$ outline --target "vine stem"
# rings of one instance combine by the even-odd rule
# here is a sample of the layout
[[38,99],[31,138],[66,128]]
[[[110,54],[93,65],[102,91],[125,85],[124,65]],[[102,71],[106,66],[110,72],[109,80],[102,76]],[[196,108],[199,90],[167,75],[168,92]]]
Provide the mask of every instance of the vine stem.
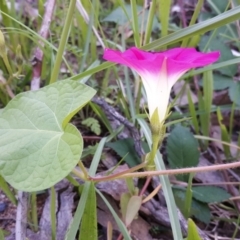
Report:
[[156,171],[150,171],[131,173],[124,173],[113,174],[109,176],[103,177],[88,177],[88,180],[95,182],[108,181],[116,179],[123,179],[128,178],[152,176],[165,175],[173,175],[191,173],[205,172],[218,170],[222,170],[227,169],[240,167],[240,161],[237,162],[224,164],[219,164],[211,166],[196,167],[177,169],[164,170]]

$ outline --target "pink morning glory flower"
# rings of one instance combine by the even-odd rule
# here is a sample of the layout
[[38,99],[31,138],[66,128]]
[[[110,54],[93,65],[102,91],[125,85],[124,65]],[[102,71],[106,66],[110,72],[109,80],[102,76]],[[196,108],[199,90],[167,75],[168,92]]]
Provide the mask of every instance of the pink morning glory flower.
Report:
[[150,121],[155,109],[157,109],[159,122],[163,124],[167,114],[168,104],[171,89],[178,79],[191,68],[202,67],[217,61],[220,55],[218,51],[207,53],[202,53],[197,51],[193,48],[176,48],[161,52],[147,52],[134,47],[122,52],[110,49],[105,49],[103,58],[108,61],[125,65],[136,71],[141,77],[147,95]]

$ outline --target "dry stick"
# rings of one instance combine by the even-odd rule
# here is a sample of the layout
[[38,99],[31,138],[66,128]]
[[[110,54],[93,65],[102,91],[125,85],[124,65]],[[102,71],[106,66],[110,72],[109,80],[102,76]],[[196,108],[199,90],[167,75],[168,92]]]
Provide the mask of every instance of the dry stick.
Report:
[[[26,239],[27,207],[28,197],[28,193],[20,191],[18,191],[18,204],[17,209],[16,224],[15,228],[16,236],[16,240],[24,240]],[[43,54],[42,50],[38,47],[37,47],[34,52],[32,61],[33,73],[31,84],[31,90],[36,90],[40,88],[40,81],[42,64]],[[42,37],[46,39],[48,37],[49,29],[54,9],[55,4],[55,0],[47,0],[45,4],[45,12],[42,23],[39,33]],[[43,47],[44,47],[44,43],[40,41],[39,44]]]
[[[40,85],[42,65],[43,56],[43,52],[40,47],[36,47],[34,51],[32,62],[33,70],[33,75],[31,83],[31,90],[35,90],[39,89]],[[53,13],[56,0],[47,0],[45,4],[45,12],[40,30],[39,31],[39,35],[46,40],[49,34],[49,28],[50,26]],[[39,46],[40,44],[42,48],[44,47],[44,43],[41,41],[39,41]]]
[[26,238],[27,217],[27,209],[28,197],[28,193],[20,191],[18,191],[18,201],[16,218],[15,233],[15,239],[18,240],[25,240]]
[[141,138],[141,137],[138,131],[135,127],[135,126],[119,113],[102,98],[98,97],[94,97],[91,101],[97,104],[101,107],[102,107],[105,113],[107,113],[107,115],[111,115],[113,117],[121,123],[126,127],[127,127],[132,136],[132,137],[134,141],[134,145],[136,152],[137,153],[139,157],[141,157],[145,155],[145,153],[142,147]]

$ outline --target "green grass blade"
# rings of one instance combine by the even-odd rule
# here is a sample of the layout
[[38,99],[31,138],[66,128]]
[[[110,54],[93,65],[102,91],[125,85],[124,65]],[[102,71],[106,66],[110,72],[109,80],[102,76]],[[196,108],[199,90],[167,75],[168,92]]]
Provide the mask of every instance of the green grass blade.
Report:
[[[204,2],[204,0],[198,0],[198,2],[196,6],[192,17],[190,21],[189,26],[193,25],[193,23],[194,25],[196,21],[199,16],[201,10]],[[189,39],[187,38],[185,38],[182,43],[181,47],[185,47],[189,45],[188,42]]]
[[97,211],[96,196],[95,187],[93,182],[91,182],[89,187],[88,200],[86,203],[82,219],[80,230],[79,240],[96,240],[98,239],[97,224]]
[[145,29],[145,34],[144,45],[148,44],[149,43],[152,31],[153,22],[156,8],[156,0],[152,0],[152,2],[150,4],[149,14],[147,22],[146,31]]
[[69,224],[69,228],[65,237],[65,240],[72,240],[76,238],[77,230],[78,232],[80,222],[82,218],[86,204],[86,203],[88,199],[89,190],[91,185],[91,182],[85,182],[84,185],[83,190],[81,194],[81,197],[74,215],[74,217],[70,225]]
[[50,206],[51,223],[51,232],[52,240],[55,240],[56,238],[56,193],[54,187],[51,187],[51,191]]
[[82,73],[76,75],[69,78],[71,80],[79,80],[85,77],[93,75],[95,73],[99,72],[108,68],[115,65],[114,63],[106,62],[103,63],[98,66],[85,71]]
[[131,0],[131,9],[133,18],[132,21],[133,30],[134,38],[135,43],[136,47],[140,47],[140,36],[139,31],[138,18],[137,7],[136,0]]
[[124,240],[132,240],[131,236],[130,236],[126,227],[123,223],[121,219],[119,218],[117,214],[109,203],[108,201],[101,192],[97,189],[96,190],[96,191],[103,200],[109,209],[113,216],[124,238]]
[[71,24],[75,9],[76,4],[76,0],[71,0],[70,3],[65,22],[61,36],[59,47],[57,53],[56,60],[52,73],[50,81],[50,84],[56,82],[59,74],[60,67],[63,57],[64,50],[67,43],[67,42],[71,28]]
[[186,38],[205,33],[211,30],[222,26],[235,21],[239,19],[240,17],[240,6],[238,6],[234,8],[208,20],[195,24],[184,29],[179,30],[173,33],[154,41],[151,43],[144,46],[143,49],[148,50],[150,50],[164,47],[183,40]]
[[169,0],[160,0],[158,1],[159,5],[159,17],[161,24],[161,36],[163,37],[168,35],[168,29],[169,19],[171,3],[173,1]]
[[[11,14],[8,8],[7,4],[7,0],[4,0],[0,1],[0,10],[6,14],[2,14],[2,22],[5,27],[14,27],[14,21],[11,20],[13,19],[8,18],[7,14],[8,15],[12,15]],[[18,43],[17,40],[16,35],[12,34],[10,36],[9,34],[10,42],[12,45],[13,49],[16,49]]]
[[[198,95],[198,106],[199,116],[200,124],[203,135],[208,136],[205,134],[208,134],[208,124],[205,120],[207,116],[206,117],[205,106],[203,96],[201,92],[199,90]],[[207,146],[208,142],[209,141],[205,140],[204,141],[205,148]]]
[[[87,70],[93,69],[94,68],[98,66],[99,66],[100,62],[99,60],[95,60],[88,68]],[[89,74],[88,76],[85,77],[80,80],[81,83],[85,84],[90,78]]]
[[9,200],[15,205],[17,205],[17,201],[14,194],[11,190],[9,186],[3,177],[0,174],[0,188],[6,195]]
[[4,230],[3,232],[2,228],[0,228],[0,240],[4,240],[5,239],[4,236]]
[[[87,200],[88,200],[89,193],[91,186],[92,183],[90,182],[85,182],[84,185],[80,200],[77,207],[73,220],[69,227],[68,231],[66,235],[65,240],[71,240],[75,239],[77,232],[79,228],[79,225],[81,221],[83,215]],[[93,158],[92,163],[89,170],[89,174],[93,176],[95,175],[97,168],[98,165],[101,158],[101,154],[105,143],[107,139],[108,138],[102,138],[100,142]]]
[[188,88],[187,94],[188,100],[188,104],[190,115],[192,119],[191,118],[192,122],[192,123],[197,134],[199,134],[199,126],[198,122],[197,115],[196,111],[195,106],[192,100],[191,93],[190,89]]
[[91,42],[92,34],[92,27],[94,20],[94,8],[96,4],[96,1],[94,1],[93,4],[93,8],[91,8],[90,19],[89,17],[89,22],[87,30],[86,39],[84,49],[83,55],[80,67],[80,72],[82,72],[84,68],[84,67],[86,64],[86,60],[89,54],[89,47]]
[[[44,38],[34,31],[29,27],[28,27],[24,24],[7,14],[5,13],[0,9],[0,13],[5,16],[9,18],[25,29],[30,33],[31,33],[29,37],[31,39],[33,39],[33,37],[31,37],[31,35],[36,37],[39,40],[48,46],[56,52],[59,50],[52,44]],[[64,62],[68,68],[71,73],[72,71],[68,64],[66,59],[65,58],[64,56],[63,58]],[[10,28],[12,29],[14,29],[13,34],[14,32],[15,31],[19,31],[21,34],[20,30],[21,31],[23,31],[15,28]],[[9,28],[5,28],[5,29],[9,29]],[[39,47],[41,47],[40,45]]]
[[213,78],[212,71],[205,71],[203,75],[203,83],[204,101],[204,107],[205,115],[204,122],[205,120],[204,126],[206,127],[202,129],[203,133],[205,136],[209,136],[210,124],[210,116],[212,104],[213,92]]
[[37,206],[37,199],[36,192],[32,192],[34,193],[31,193],[31,218],[33,226],[33,229],[36,233],[38,230],[38,221]]
[[192,204],[192,183],[194,175],[194,173],[190,173],[189,175],[188,184],[186,191],[185,203],[184,208],[184,212],[183,214],[187,220],[188,217],[190,217],[190,213]]
[[[230,140],[230,136],[226,127],[222,122],[223,118],[222,114],[221,113],[219,106],[217,109],[217,116],[219,124],[221,131],[221,140],[225,142],[230,142],[228,143],[232,142]],[[223,145],[224,152],[226,157],[230,157],[231,156],[230,147],[226,145]]]
[[[167,205],[170,221],[174,238],[174,240],[182,240],[182,234],[179,219],[175,216],[178,216],[177,210],[172,190],[170,182],[168,176],[159,176],[162,186],[165,198]],[[150,148],[152,145],[152,141],[151,132],[146,122],[142,119],[137,119],[143,131],[149,146]],[[162,156],[158,150],[156,157],[155,158],[156,169],[159,170],[165,170],[165,166],[163,161]]]
[[90,175],[94,176],[96,172],[97,168],[99,164],[100,158],[101,160],[101,155],[105,144],[107,140],[107,139],[105,136],[104,139],[103,137],[99,143],[98,147],[93,158],[89,171],[89,175]]

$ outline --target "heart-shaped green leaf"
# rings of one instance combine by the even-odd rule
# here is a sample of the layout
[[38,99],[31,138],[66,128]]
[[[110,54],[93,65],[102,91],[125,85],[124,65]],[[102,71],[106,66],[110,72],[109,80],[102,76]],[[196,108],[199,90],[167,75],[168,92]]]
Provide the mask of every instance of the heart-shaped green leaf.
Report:
[[18,189],[26,191],[35,191],[45,189],[53,185],[62,179],[72,170],[79,160],[83,147],[82,138],[80,132],[69,122],[73,115],[83,107],[95,94],[95,90],[78,82],[69,80],[63,80],[55,83],[36,91],[25,92],[18,95],[8,103],[8,105],[1,111],[0,120],[0,173],[12,186]]

